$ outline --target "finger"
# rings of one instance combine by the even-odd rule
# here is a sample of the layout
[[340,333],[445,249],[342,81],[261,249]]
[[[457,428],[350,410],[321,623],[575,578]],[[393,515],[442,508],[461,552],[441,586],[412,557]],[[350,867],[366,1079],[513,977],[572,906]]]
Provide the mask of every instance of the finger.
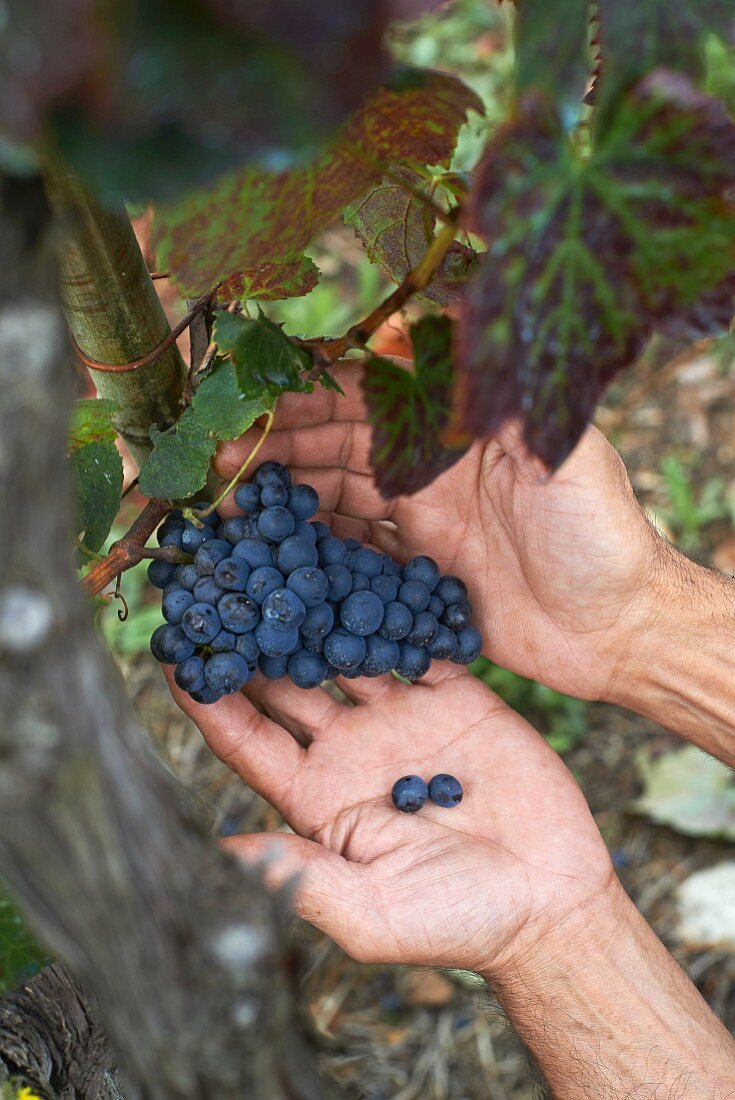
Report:
[[351,679],[340,676],[336,677],[334,682],[343,694],[355,705],[366,705],[373,704],[384,698],[390,693],[398,694],[400,689],[404,689],[405,685],[390,674],[385,674],[379,677],[362,677]]
[[[276,460],[290,467],[314,468],[336,466],[366,473],[370,470],[371,427],[363,422],[348,422],[332,421],[319,425],[272,431],[258,453],[257,462]],[[216,474],[225,479],[233,478],[260,437],[260,429],[251,429],[237,440],[224,442],[219,445],[213,464]]]
[[164,672],[174,699],[182,711],[194,721],[212,752],[263,797],[281,809],[288,800],[288,793],[295,783],[298,772],[305,762],[306,754],[287,731],[261,714],[243,694],[227,695],[215,704],[197,704],[188,693],[181,691],[173,681],[173,666],[164,666]]
[[257,675],[243,690],[252,702],[293,734],[302,744],[309,745],[314,738],[326,733],[328,729],[343,717],[346,708],[321,688],[307,690],[299,688],[289,679],[274,681]]
[[371,938],[375,897],[370,884],[370,871],[367,865],[350,863],[337,853],[331,852],[314,842],[292,834],[279,833],[247,835],[229,838],[221,843],[225,849],[248,864],[257,863],[263,865],[266,882],[272,890],[295,883],[294,908],[296,913],[328,935],[357,960],[368,961],[372,956],[367,945]]

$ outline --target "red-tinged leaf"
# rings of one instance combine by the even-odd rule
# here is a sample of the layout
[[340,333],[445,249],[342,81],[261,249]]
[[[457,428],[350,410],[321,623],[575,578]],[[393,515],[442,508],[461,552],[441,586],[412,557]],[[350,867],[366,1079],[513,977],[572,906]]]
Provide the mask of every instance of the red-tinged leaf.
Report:
[[303,256],[301,259],[286,263],[270,263],[262,264],[232,276],[219,287],[216,298],[219,303],[225,303],[234,299],[249,300],[281,300],[305,295],[315,288],[319,280],[319,270],[310,258]]
[[472,202],[473,226],[489,240],[488,256],[467,290],[460,348],[461,369],[455,398],[464,428],[476,435],[490,435],[509,417],[520,416],[531,448],[552,467],[558,465],[576,444],[606,383],[633,359],[653,329],[702,308],[711,320],[722,312],[721,294],[711,290],[724,285],[735,264],[735,125],[719,102],[700,94],[685,77],[661,71],[650,76],[621,102],[591,154],[584,159],[562,131],[555,108],[538,95],[526,101],[515,120],[494,138],[484,156]]
[[[419,263],[434,237],[436,219],[429,201],[422,201],[422,193],[430,200],[432,191],[432,181],[417,171],[404,168],[396,170],[345,211],[345,219],[354,229],[364,246],[371,261],[378,263],[388,276],[399,284]],[[476,259],[475,251],[457,241],[452,245],[434,279],[421,295],[445,307],[459,299],[470,268]],[[407,185],[402,187],[399,180]]]
[[393,164],[446,164],[452,155],[458,131],[469,109],[483,110],[478,97],[453,76],[418,72],[403,73],[391,86],[383,87],[348,121],[333,144],[308,166],[277,174],[254,169],[231,173],[205,192],[198,192],[158,210],[155,231],[159,264],[170,270],[183,294],[194,295],[237,272],[265,263],[286,263],[300,257],[307,244]]
[[465,448],[450,448],[440,443],[440,437],[449,420],[453,372],[451,355],[452,323],[445,315],[424,318],[411,328],[414,356],[413,371],[409,371],[384,358],[372,356],[367,360],[363,384],[372,436],[371,458],[378,488],[385,498],[415,493],[429,484],[461,458]]

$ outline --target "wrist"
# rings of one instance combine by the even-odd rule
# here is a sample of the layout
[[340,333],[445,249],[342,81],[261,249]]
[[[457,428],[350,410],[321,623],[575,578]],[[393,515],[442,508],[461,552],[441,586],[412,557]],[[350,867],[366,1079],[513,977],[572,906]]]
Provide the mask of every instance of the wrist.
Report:
[[636,630],[628,635],[626,647],[617,664],[604,699],[651,718],[678,733],[730,764],[735,763],[735,694],[731,691],[735,673],[735,583],[729,578],[695,563],[660,539]]

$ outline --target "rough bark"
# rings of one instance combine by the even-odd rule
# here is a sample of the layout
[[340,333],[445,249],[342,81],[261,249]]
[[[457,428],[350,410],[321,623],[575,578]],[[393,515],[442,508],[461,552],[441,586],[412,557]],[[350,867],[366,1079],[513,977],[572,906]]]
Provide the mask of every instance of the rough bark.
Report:
[[[170,328],[125,209],[102,209],[76,178],[59,163],[50,164],[45,174],[47,194],[59,217],[59,225],[64,235],[59,267],[63,306],[69,328],[80,349],[90,358],[99,363],[124,364],[146,356],[169,334]],[[164,429],[180,414],[179,403],[188,371],[175,344],[153,363],[127,373],[91,372],[99,395],[120,403],[115,425],[136,459],[140,462],[150,450],[149,428],[153,424]]]
[[94,635],[88,601],[76,579],[71,560],[70,499],[64,459],[64,440],[73,376],[64,324],[56,299],[47,206],[38,180],[0,180],[0,510],[4,560],[0,574],[0,872],[21,904],[37,935],[95,998],[124,1073],[147,1100],[216,1096],[221,1100],[275,1100],[301,1096],[311,1068],[295,1038],[282,938],[283,908],[264,890],[259,876],[237,866],[204,838],[181,791],[155,757],[138,727],[114,664]]

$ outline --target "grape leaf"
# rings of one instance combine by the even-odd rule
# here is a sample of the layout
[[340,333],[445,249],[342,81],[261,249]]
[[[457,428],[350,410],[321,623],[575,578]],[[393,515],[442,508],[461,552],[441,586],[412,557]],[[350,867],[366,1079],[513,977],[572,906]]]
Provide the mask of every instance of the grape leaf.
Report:
[[266,263],[300,261],[304,247],[349,204],[357,199],[392,164],[446,164],[453,151],[459,129],[469,109],[483,110],[479,98],[454,77],[437,73],[412,71],[400,73],[392,83],[381,88],[348,121],[333,144],[306,166],[278,173],[253,168],[229,173],[208,190],[195,192],[158,209],[154,229],[159,264],[170,272],[183,294],[193,296],[235,273]]
[[265,393],[276,399],[282,391],[311,392],[314,384],[301,374],[311,369],[312,360],[309,354],[297,346],[283,331],[280,326],[264,316],[254,319],[222,312],[215,322],[213,336],[220,349],[227,352],[235,366],[237,381],[241,394],[247,398],[255,398]]
[[74,404],[67,439],[67,451],[70,453],[93,442],[114,442],[117,432],[111,417],[120,409],[116,401],[108,399],[79,399]]
[[83,533],[83,541],[90,550],[99,551],[114,521],[120,505],[123,482],[123,467],[121,455],[112,441],[89,443],[72,451],[70,458],[72,481],[76,499],[78,523],[77,533]]
[[26,981],[31,976],[50,962],[45,952],[37,945],[19,912],[16,907],[5,894],[4,889],[0,883],[0,996]]
[[278,300],[302,296],[308,293],[317,285],[319,278],[319,270],[310,258],[303,256],[299,259],[286,263],[263,263],[232,276],[219,287],[217,293],[217,302],[224,303],[235,299],[246,300]]
[[684,76],[661,71],[652,74],[618,104],[616,114],[587,158],[564,133],[555,108],[543,96],[531,95],[521,106],[517,117],[492,140],[484,156],[472,200],[471,223],[490,242],[487,258],[465,293],[456,401],[464,427],[475,435],[491,435],[508,417],[521,416],[530,448],[550,465],[557,466],[576,444],[605,385],[620,369],[630,363],[653,328],[708,307],[706,295],[725,280],[732,270],[735,233],[735,125],[719,102],[698,92]]
[[205,484],[211,460],[219,440],[237,438],[253,424],[257,418],[273,408],[273,400],[266,394],[252,400],[244,400],[239,389],[233,363],[221,361],[201,383],[190,405],[175,424],[164,432],[151,428],[152,450],[139,471],[139,490],[149,498],[184,500],[192,496]]
[[[590,71],[590,60],[586,49],[588,42],[589,0],[557,0],[552,5],[546,0],[521,0],[516,15],[514,37],[516,60],[515,76],[517,93],[522,97],[531,89],[541,89],[553,96],[568,124],[577,121]],[[624,3],[620,6],[627,9],[630,5]]]
[[450,397],[453,375],[451,354],[452,324],[447,316],[427,316],[411,327],[414,356],[414,371],[409,371],[382,357],[372,356],[368,358],[362,384],[366,400],[368,419],[372,427],[371,458],[378,488],[384,497],[416,493],[461,458],[466,448],[449,448],[440,443],[440,436],[450,417]]
[[[428,194],[432,182],[415,170],[400,168],[371,189],[361,200],[350,205],[344,213],[345,221],[352,226],[362,242],[371,261],[379,263],[384,272],[397,283],[401,283],[410,270],[416,267],[434,238],[436,217],[418,195],[395,181],[400,179],[413,188]],[[458,299],[469,270],[477,257],[474,250],[456,241],[450,248],[432,282],[421,295],[443,306],[447,306]]]

